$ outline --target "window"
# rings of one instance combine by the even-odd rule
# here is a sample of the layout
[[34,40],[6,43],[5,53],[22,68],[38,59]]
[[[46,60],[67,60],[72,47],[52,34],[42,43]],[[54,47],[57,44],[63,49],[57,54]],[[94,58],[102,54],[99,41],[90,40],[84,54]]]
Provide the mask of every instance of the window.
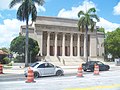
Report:
[[46,63],[45,66],[47,68],[53,67],[55,66],[49,63]]
[[45,64],[42,64],[37,67],[38,68],[45,68]]
[[97,62],[90,62],[90,65],[93,65]]
[[30,66],[33,67],[34,67],[38,64],[40,63],[34,63]]
[[102,65],[104,63],[100,62],[97,62],[98,65]]

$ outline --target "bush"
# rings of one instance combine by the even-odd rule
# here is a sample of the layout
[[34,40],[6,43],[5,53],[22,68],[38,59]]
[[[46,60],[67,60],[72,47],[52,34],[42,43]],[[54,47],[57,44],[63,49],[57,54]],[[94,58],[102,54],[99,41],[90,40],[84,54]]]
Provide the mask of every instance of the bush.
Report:
[[9,58],[8,57],[5,57],[4,59],[3,57],[2,64],[9,64],[10,62]]
[[14,61],[14,62],[19,63],[24,63],[25,61],[23,56],[17,56]]

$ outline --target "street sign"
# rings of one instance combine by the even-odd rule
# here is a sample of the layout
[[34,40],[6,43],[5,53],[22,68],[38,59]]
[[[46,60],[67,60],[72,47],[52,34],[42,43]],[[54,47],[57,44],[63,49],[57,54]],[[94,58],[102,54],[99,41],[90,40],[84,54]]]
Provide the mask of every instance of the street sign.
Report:
[[109,53],[108,56],[109,60],[110,59],[112,58],[112,54]]
[[13,58],[13,54],[8,54],[9,59],[10,58]]

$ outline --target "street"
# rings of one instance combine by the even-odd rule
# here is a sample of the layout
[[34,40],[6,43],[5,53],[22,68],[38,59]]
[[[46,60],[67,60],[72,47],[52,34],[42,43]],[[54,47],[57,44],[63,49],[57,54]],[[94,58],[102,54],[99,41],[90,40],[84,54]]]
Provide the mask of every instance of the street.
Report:
[[[26,77],[24,75],[24,69],[16,68],[18,69],[7,69],[3,70],[3,73],[5,74],[0,74],[0,82],[11,81],[17,81],[26,80]],[[68,68],[64,67],[64,76],[72,76],[77,74],[77,67],[75,66],[76,67]],[[55,77],[56,76],[52,76],[50,77]],[[83,72],[86,73],[88,72]],[[49,78],[49,77],[45,77],[48,78]],[[42,76],[42,78],[43,78],[43,77]]]
[[100,72],[100,75],[93,75],[93,72],[83,72],[83,76],[85,77],[77,77],[76,74],[67,75],[59,77],[55,76],[49,77],[44,77],[35,79],[36,82],[34,83],[25,83],[26,79],[25,78],[21,80],[12,81],[8,81],[0,82],[0,90],[36,90],[34,89],[39,90],[120,90],[120,66],[112,66],[110,70],[108,71],[104,71]]

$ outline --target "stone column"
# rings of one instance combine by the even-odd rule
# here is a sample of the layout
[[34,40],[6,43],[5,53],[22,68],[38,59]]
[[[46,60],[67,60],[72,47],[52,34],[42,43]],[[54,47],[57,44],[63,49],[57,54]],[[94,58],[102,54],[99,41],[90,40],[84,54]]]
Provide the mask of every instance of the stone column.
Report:
[[63,37],[62,44],[62,56],[65,56],[65,33],[63,33]]
[[70,56],[73,56],[73,33],[71,33],[70,46]]
[[77,55],[79,58],[80,54],[80,34],[78,34],[77,45]]
[[86,48],[86,37],[84,33],[84,58],[86,58],[86,53],[87,55]]
[[51,55],[50,54],[50,32],[48,32],[47,41],[47,56]]
[[96,35],[90,35],[90,57],[96,57],[97,55],[97,44]]
[[57,56],[57,33],[55,33],[55,51],[54,56]]
[[35,37],[35,41],[36,39],[38,43],[40,49],[39,53],[42,57],[43,49],[43,32],[37,32],[37,40]]

